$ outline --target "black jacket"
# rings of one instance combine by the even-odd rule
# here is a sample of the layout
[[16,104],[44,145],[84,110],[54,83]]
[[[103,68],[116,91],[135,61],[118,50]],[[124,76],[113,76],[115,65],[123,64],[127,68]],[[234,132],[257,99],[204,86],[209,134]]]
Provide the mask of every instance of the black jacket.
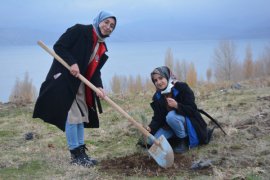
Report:
[[[176,100],[178,104],[178,109],[175,109],[177,113],[185,117],[188,116],[198,136],[200,144],[207,144],[208,142],[207,131],[207,125],[206,123],[197,109],[197,105],[195,103],[195,97],[193,92],[186,83],[182,82],[175,82],[173,89],[172,87],[173,96],[172,98]],[[151,104],[152,110],[153,108],[154,114],[152,120],[149,125],[152,134],[155,134],[158,129],[164,127],[168,126],[166,122],[166,116],[168,113],[166,106],[167,103],[165,97],[158,92],[156,92],[153,97],[153,101]]]
[[[46,79],[42,84],[40,89],[39,96],[36,102],[33,114],[33,118],[40,118],[47,122],[57,126],[59,128],[64,131],[68,112],[74,100],[79,87],[81,81],[70,74],[69,70],[67,69],[56,60],[54,60],[48,73]],[[68,29],[59,39],[55,44],[53,48],[56,53],[57,54],[70,65],[77,63],[79,67],[81,74],[85,76],[90,57],[93,51],[93,35],[92,37],[93,25],[84,25],[76,24],[76,25]],[[105,54],[101,57],[97,68],[90,81],[97,87],[103,87],[101,78],[101,74],[100,70],[109,57]],[[93,110],[89,108],[89,123],[85,123],[85,127],[99,128],[99,121],[96,109],[96,106],[94,106]],[[61,74],[57,79],[53,76],[61,72]],[[95,94],[93,99],[96,99]]]

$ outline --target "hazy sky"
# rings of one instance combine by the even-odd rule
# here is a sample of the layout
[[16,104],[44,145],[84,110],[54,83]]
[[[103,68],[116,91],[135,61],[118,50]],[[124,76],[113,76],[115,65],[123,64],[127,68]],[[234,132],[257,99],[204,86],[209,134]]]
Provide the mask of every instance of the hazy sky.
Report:
[[[36,40],[41,40],[52,45],[67,28],[77,23],[86,24],[91,24],[95,16],[102,10],[107,10],[115,13],[117,20],[117,26],[115,31],[108,40],[113,41],[131,41],[126,43],[116,43],[110,46],[110,60],[103,70],[104,78],[108,83],[112,76],[111,71],[116,72],[125,71],[130,74],[135,75],[139,73],[148,76],[149,72],[155,67],[162,64],[167,48],[173,47],[174,57],[177,58],[195,62],[199,71],[205,72],[212,55],[214,47],[199,40],[218,40],[226,38],[230,38],[257,39],[270,40],[270,0],[0,0],[0,59],[1,67],[5,67],[4,71],[0,71],[0,77],[4,77],[0,84],[1,93],[0,100],[6,101],[17,76],[22,77],[27,71],[33,79],[37,88],[45,77],[52,59],[36,45]],[[257,55],[264,45],[261,42],[257,47],[253,42],[254,56]],[[9,49],[9,45],[35,45],[31,48],[17,47]],[[160,41],[161,43],[151,43],[151,45],[141,43],[141,41]],[[196,43],[185,44],[185,40],[195,40]],[[174,40],[180,44],[170,44]],[[48,63],[38,68],[41,63]],[[141,63],[149,63],[142,67]],[[125,63],[128,56],[129,63]],[[122,63],[114,63],[120,60]],[[9,67],[13,67],[11,72]],[[199,63],[200,59],[203,63]]]
[[228,27],[234,31],[237,30],[241,31],[247,29],[255,31],[265,31],[270,30],[270,0],[25,0],[21,1],[15,0],[1,0],[0,13],[0,28],[28,28],[56,32],[63,31],[67,28],[76,23],[90,24],[100,10],[107,10],[115,13],[118,19],[117,32],[127,31],[131,29],[150,33],[155,29],[163,29],[174,32],[178,29],[189,31],[192,29],[198,31],[201,27],[202,31],[211,29],[216,30],[228,29]]

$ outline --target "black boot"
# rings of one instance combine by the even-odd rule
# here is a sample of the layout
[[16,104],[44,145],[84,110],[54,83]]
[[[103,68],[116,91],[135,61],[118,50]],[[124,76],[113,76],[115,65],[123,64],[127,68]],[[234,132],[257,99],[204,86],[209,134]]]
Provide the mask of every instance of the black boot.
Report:
[[80,147],[75,148],[74,150],[70,150],[71,156],[71,161],[70,163],[74,165],[81,165],[85,167],[91,167],[95,165],[90,161],[86,160],[83,156],[80,151]]
[[181,154],[186,152],[186,150],[187,152],[189,148],[188,147],[188,139],[187,137],[183,138],[178,138],[177,136],[176,140],[176,144],[177,143],[175,147],[173,149],[175,153],[179,153]]
[[93,158],[89,157],[86,153],[85,150],[89,151],[88,150],[87,147],[84,145],[86,144],[79,146],[80,152],[84,159],[93,163],[93,165],[97,165],[98,163],[98,161]]

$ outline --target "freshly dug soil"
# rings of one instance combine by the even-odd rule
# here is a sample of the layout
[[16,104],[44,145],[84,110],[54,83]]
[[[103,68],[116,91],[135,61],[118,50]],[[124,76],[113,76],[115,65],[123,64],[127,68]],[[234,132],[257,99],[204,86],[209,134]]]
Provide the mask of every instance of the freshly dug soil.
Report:
[[[107,160],[100,161],[100,170],[107,173],[108,174],[112,174],[126,176],[140,176],[147,177],[160,176],[173,177],[182,173],[185,172],[185,173],[195,171],[190,168],[192,164],[192,158],[188,156],[177,154],[175,154],[174,164],[172,167],[165,169],[159,166],[152,157],[147,155],[148,154],[135,154],[131,155]],[[196,173],[205,174],[212,174],[212,169],[210,166],[209,168],[198,170],[196,170]]]

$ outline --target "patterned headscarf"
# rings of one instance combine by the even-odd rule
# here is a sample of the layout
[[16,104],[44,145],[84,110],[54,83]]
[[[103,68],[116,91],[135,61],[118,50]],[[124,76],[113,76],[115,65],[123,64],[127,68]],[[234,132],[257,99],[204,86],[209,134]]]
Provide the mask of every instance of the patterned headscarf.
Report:
[[161,91],[162,95],[163,93],[167,93],[170,92],[172,87],[173,87],[173,81],[174,77],[171,73],[170,69],[166,66],[160,66],[162,67],[155,68],[151,73],[151,77],[153,84],[154,82],[153,75],[156,74],[158,74],[163,77],[166,78],[168,83],[166,88]]
[[153,83],[154,83],[153,76],[154,74],[158,74],[163,77],[167,79],[167,82],[170,78],[170,73],[171,75],[170,70],[167,66],[160,66],[162,67],[155,68],[151,73],[151,78]]
[[93,21],[93,26],[95,30],[97,33],[98,37],[100,41],[104,41],[105,38],[110,36],[106,36],[102,35],[101,30],[100,32],[99,24],[103,21],[108,18],[110,18],[110,17],[115,19],[115,24],[116,22],[116,17],[110,12],[105,11],[101,11]]

